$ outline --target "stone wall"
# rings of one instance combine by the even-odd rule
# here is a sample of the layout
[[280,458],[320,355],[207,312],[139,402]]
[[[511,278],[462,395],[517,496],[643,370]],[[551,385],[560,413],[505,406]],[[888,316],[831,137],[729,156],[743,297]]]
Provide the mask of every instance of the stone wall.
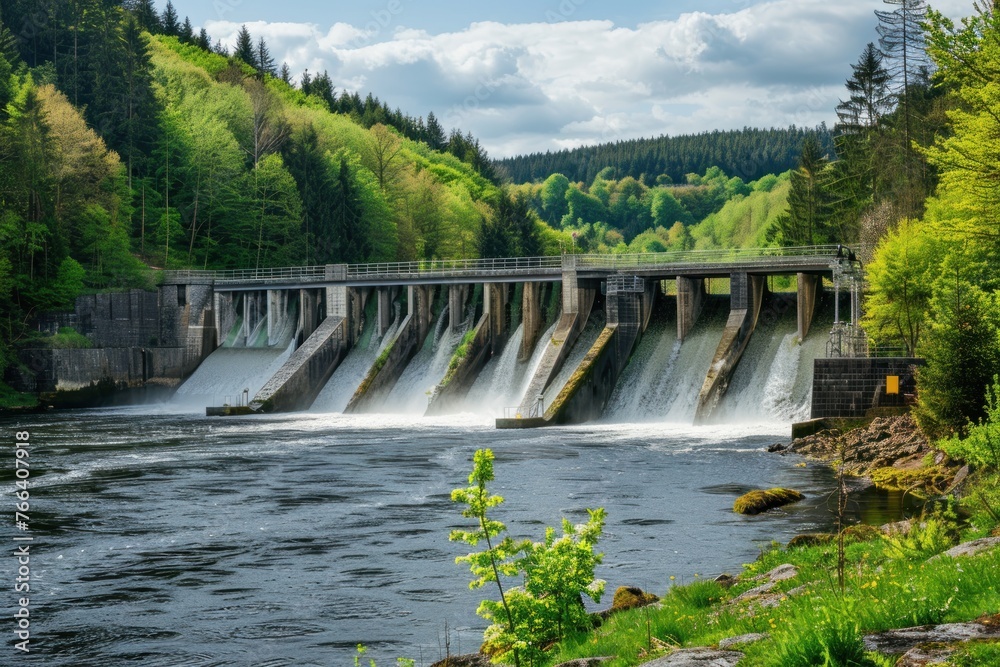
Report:
[[[924,363],[924,359],[914,358],[830,358],[814,360],[811,418],[844,417],[864,417],[872,408],[902,407],[907,404],[908,396],[912,397],[915,393],[915,369]],[[886,376],[897,376],[899,380],[899,393],[895,395],[886,394]]]
[[11,368],[7,378],[17,389],[39,394],[46,402],[55,405],[100,405],[117,399],[110,394],[153,387],[170,388],[178,385],[217,347],[212,287],[207,285],[164,285],[156,291],[131,290],[126,292],[106,293],[78,297],[72,318],[77,330],[90,340],[94,347],[87,349],[28,349],[20,351],[21,368]]

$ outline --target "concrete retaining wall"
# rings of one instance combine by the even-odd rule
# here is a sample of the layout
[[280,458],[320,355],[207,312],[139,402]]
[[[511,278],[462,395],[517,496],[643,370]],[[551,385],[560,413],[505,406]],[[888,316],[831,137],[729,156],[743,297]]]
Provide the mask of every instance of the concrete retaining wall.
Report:
[[[830,358],[814,360],[811,418],[848,417],[865,417],[873,408],[903,407],[915,393],[915,369],[925,363],[921,358]],[[886,376],[895,376],[899,378],[899,393],[895,395],[886,394]]]

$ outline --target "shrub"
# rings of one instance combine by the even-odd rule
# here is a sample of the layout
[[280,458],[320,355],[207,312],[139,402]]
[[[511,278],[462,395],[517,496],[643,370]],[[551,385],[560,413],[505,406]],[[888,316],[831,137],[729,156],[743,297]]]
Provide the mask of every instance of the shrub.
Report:
[[[467,504],[462,516],[476,519],[478,527],[472,531],[454,530],[448,539],[476,546],[481,540],[486,542],[486,550],[458,557],[455,562],[468,563],[474,577],[469,588],[479,588],[490,582],[497,583],[500,600],[483,600],[476,613],[492,623],[485,631],[483,651],[495,662],[520,664],[522,656],[532,664],[540,664],[545,647],[569,633],[584,630],[590,626],[590,620],[583,604],[583,595],[599,602],[604,590],[604,582],[594,578],[594,567],[601,562],[602,555],[593,551],[603,529],[605,513],[603,509],[589,510],[589,522],[575,526],[568,521],[563,521],[563,536],[557,539],[554,528],[547,528],[544,542],[515,541],[508,535],[494,544],[494,540],[508,531],[504,524],[489,517],[487,511],[503,503],[503,497],[487,493],[486,483],[494,480],[492,450],[475,451],[473,470],[469,477],[470,486],[452,491],[452,501]],[[523,575],[523,585],[505,590],[501,577],[514,577]]]

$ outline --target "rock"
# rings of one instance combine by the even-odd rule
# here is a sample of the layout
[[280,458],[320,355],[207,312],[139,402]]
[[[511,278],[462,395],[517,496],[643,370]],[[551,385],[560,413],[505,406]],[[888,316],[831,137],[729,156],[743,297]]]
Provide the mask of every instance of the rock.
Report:
[[916,647],[906,652],[897,662],[895,667],[925,667],[929,665],[938,665],[947,663],[948,659],[955,653],[955,648],[947,645],[933,644],[929,644]]
[[745,494],[736,499],[733,508],[735,512],[742,514],[755,515],[768,510],[800,501],[804,498],[803,494],[793,490],[780,488],[774,488],[767,490],[755,490]]
[[471,654],[465,654],[452,656],[434,663],[430,667],[491,667],[492,664],[487,656],[481,653],[473,653]]
[[913,520],[910,519],[884,524],[880,526],[880,530],[887,535],[904,535],[909,533],[913,526]]
[[760,586],[748,590],[736,597],[733,601],[735,602],[739,602],[762,596],[768,593],[776,586],[776,582],[768,582]]
[[975,540],[958,545],[941,554],[932,558],[932,560],[945,556],[955,558],[963,556],[972,556],[1000,545],[1000,537],[989,537]]
[[557,664],[555,667],[598,667],[601,663],[613,660],[615,656],[603,656],[599,657],[595,657],[576,659]]
[[826,461],[843,459],[846,473],[853,475],[866,475],[878,468],[891,467],[920,466],[923,456],[933,450],[910,414],[905,416],[876,418],[865,428],[854,429],[844,434],[834,431],[825,431],[793,441],[788,449],[792,452]]
[[809,592],[809,584],[805,584],[789,590],[784,595],[788,597],[793,597],[804,594]]
[[739,645],[746,645],[769,639],[769,634],[765,633],[750,633],[733,637],[725,638],[719,641],[718,645],[719,649],[726,650]]
[[956,623],[933,626],[920,626],[867,635],[863,639],[865,650],[891,654],[902,654],[920,645],[934,642],[943,643],[967,641],[971,639],[1000,639],[1000,627],[993,627],[978,623]]
[[789,445],[780,443],[776,443],[768,447],[766,451],[769,453],[779,453],[784,451],[788,449]]
[[951,493],[960,487],[967,478],[970,473],[970,469],[968,465],[964,465],[955,475],[950,486],[945,492],[946,494]]
[[836,538],[836,535],[827,533],[808,533],[795,536],[788,542],[787,546],[789,549],[808,546],[813,546],[829,544]]
[[771,582],[777,582],[791,579],[798,575],[798,570],[794,565],[788,564],[785,564],[778,566],[760,577]]
[[637,587],[621,586],[614,593],[611,611],[613,613],[635,608],[643,607],[659,601],[659,597],[654,594],[646,592]]
[[727,589],[731,588],[735,584],[737,580],[736,578],[728,574],[722,574],[714,579],[714,582],[719,584],[722,588]]
[[644,663],[644,667],[735,667],[744,654],[734,651],[719,650],[708,648],[692,648],[690,649],[678,649],[665,656]]

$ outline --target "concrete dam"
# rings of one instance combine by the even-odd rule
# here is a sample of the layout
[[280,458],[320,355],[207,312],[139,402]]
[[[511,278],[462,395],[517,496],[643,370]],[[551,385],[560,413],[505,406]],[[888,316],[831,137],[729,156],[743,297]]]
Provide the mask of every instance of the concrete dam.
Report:
[[[738,418],[791,420],[809,415],[813,360],[828,355],[829,307],[817,316],[823,281],[854,271],[849,251],[839,246],[799,248],[444,261],[363,265],[335,265],[240,271],[163,271],[158,297],[160,346],[141,349],[143,382],[156,375],[145,360],[155,358],[168,337],[178,363],[166,374],[177,387],[172,403],[221,415],[312,410],[326,412],[396,412],[428,416],[467,412],[490,413],[499,428],[529,428],[594,420],[708,422]],[[60,363],[55,359],[48,382],[57,386]],[[130,364],[124,385],[135,380],[135,364]],[[147,307],[144,314],[147,334],[154,327]],[[769,286],[780,276],[781,291]]]
[[[211,311],[218,347],[177,391],[176,401],[199,401],[219,414],[312,410],[335,412],[397,412],[434,415],[489,409],[500,428],[524,428],[584,422],[600,418],[667,419],[701,422],[760,411],[759,395],[747,404],[747,389],[771,391],[769,416],[801,414],[809,382],[797,372],[819,353],[809,337],[822,281],[849,261],[843,249],[830,247],[613,256],[565,255],[561,257],[292,268],[259,271],[166,273],[164,283],[212,291]],[[767,283],[772,276],[793,276],[795,292],[771,293]]]

